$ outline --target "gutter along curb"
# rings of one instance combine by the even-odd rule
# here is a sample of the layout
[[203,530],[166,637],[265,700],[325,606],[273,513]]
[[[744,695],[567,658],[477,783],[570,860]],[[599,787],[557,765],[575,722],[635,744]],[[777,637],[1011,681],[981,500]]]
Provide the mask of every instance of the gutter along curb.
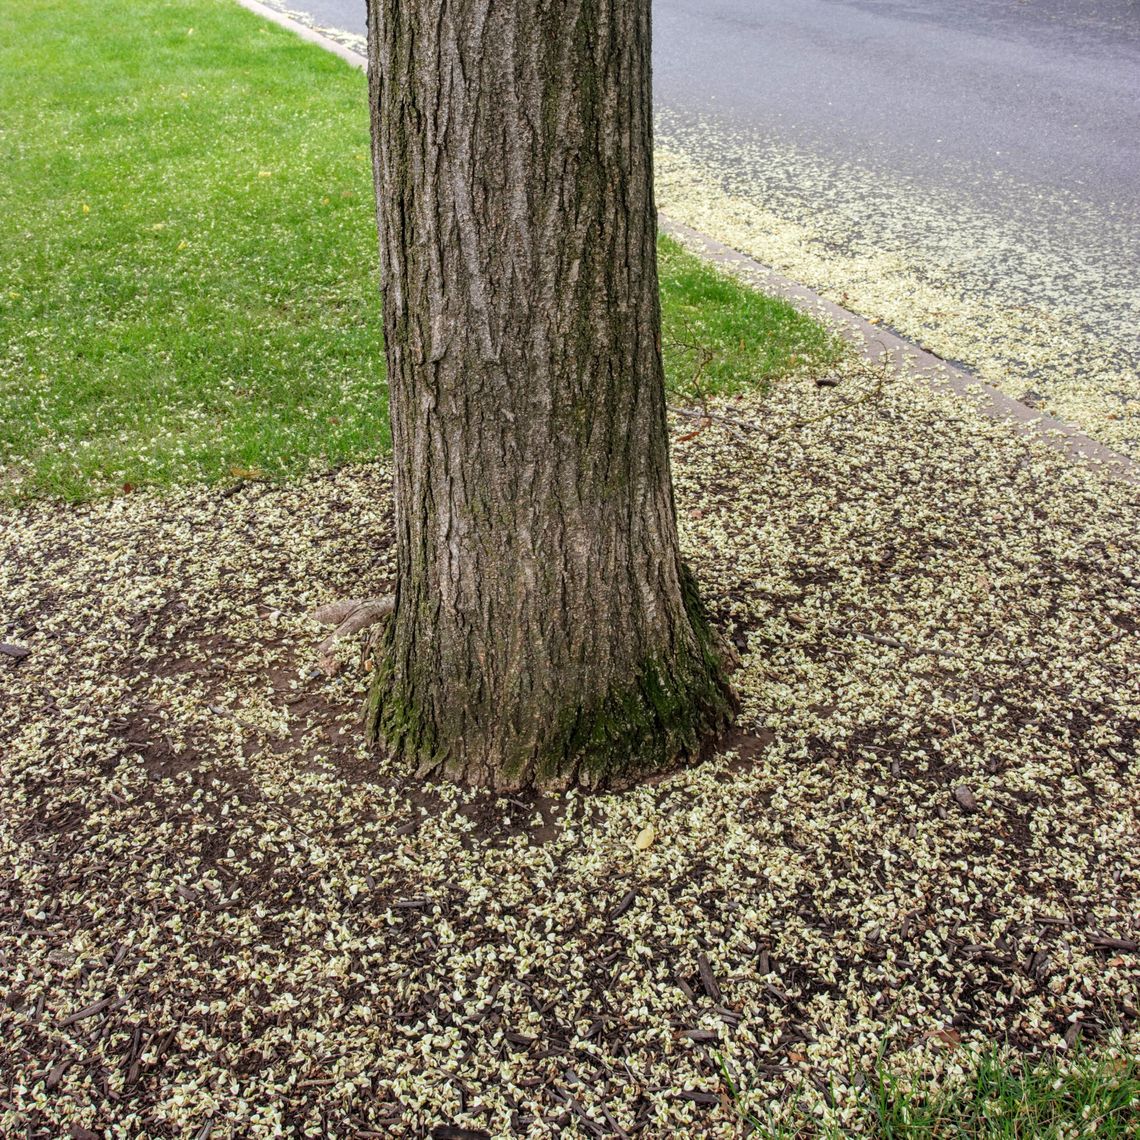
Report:
[[746,255],[682,223],[660,217],[660,229],[688,249],[770,295],[779,296],[838,331],[871,363],[889,363],[896,373],[926,385],[938,393],[953,392],[983,415],[1006,423],[1021,434],[1034,437],[1079,464],[1096,469],[1128,483],[1140,485],[1140,464],[1100,443],[1065,421],[1043,414],[914,343],[843,308]]

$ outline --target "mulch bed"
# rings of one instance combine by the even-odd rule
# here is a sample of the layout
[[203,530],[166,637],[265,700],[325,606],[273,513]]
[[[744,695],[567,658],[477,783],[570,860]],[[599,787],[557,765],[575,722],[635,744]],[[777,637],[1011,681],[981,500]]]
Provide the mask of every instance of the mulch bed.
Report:
[[[934,395],[854,374],[823,390],[806,378],[677,428],[674,462],[683,539],[717,622],[743,653],[739,728],[710,761],[628,792],[496,799],[445,785],[421,785],[363,744],[358,717],[368,678],[354,643],[333,677],[319,667],[313,608],[333,598],[383,593],[392,585],[390,480],[379,464],[314,476],[299,486],[140,492],[84,506],[34,504],[0,510],[0,1133],[25,1136],[593,1136],[736,1135],[743,1128],[722,1076],[723,1064],[753,1112],[816,1115],[855,1127],[864,1073],[881,1051],[895,1070],[953,1082],[970,1069],[971,1048],[997,1041],[1019,1054],[1067,1049],[1080,1039],[1134,1051],[1140,1038],[1140,802],[1136,745],[1140,706],[1140,497]],[[766,424],[769,434],[732,431],[730,419]]]

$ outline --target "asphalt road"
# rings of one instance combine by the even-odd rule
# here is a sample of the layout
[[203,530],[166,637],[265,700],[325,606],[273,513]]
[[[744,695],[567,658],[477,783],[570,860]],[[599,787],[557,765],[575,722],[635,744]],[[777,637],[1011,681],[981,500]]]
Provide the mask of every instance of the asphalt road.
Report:
[[[956,167],[980,165],[1061,186],[1080,186],[1100,200],[1135,199],[1140,178],[1140,4],[1135,0],[788,0],[655,0],[655,93],[659,110],[681,115],[714,115],[756,131],[778,132],[784,141],[829,148],[830,153],[866,159],[871,151],[887,168],[936,167],[952,178]],[[362,0],[303,0],[299,5],[318,23],[364,35],[365,19]]]
[[663,112],[710,115],[834,155],[879,163],[887,175],[922,168],[949,179],[980,168],[1064,187],[1083,187],[1101,201],[1136,197],[1140,177],[1140,4],[1132,0],[783,0],[656,0],[656,103]]
[[340,29],[362,36],[366,35],[366,9],[365,0],[299,0],[295,3],[271,5],[308,13],[317,24],[327,27]]
[[[874,316],[1081,426],[1104,441],[1140,454],[1140,0],[710,0],[654,0],[659,202],[674,216],[766,261],[868,316]],[[364,33],[363,0],[295,0],[320,24]],[[830,267],[803,251],[831,255]]]

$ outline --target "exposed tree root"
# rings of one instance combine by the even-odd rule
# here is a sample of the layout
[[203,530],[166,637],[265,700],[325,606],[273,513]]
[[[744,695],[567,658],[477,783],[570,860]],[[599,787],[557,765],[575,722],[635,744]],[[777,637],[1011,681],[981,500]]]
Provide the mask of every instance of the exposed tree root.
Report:
[[319,624],[335,626],[333,630],[319,645],[321,664],[327,673],[335,673],[339,668],[339,662],[331,655],[336,643],[345,637],[371,627],[390,616],[395,606],[395,595],[385,595],[363,599],[346,599],[330,603],[317,608],[311,615]]

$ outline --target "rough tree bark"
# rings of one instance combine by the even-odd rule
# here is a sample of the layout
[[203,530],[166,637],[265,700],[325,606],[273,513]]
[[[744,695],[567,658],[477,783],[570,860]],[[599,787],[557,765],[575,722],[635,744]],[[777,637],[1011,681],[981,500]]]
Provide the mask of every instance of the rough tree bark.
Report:
[[369,730],[418,768],[494,789],[622,783],[691,755],[728,723],[734,701],[698,597],[679,555],[670,473],[660,340],[652,171],[649,0],[369,0],[370,89],[395,470],[398,581],[395,609],[379,645],[368,712]]

